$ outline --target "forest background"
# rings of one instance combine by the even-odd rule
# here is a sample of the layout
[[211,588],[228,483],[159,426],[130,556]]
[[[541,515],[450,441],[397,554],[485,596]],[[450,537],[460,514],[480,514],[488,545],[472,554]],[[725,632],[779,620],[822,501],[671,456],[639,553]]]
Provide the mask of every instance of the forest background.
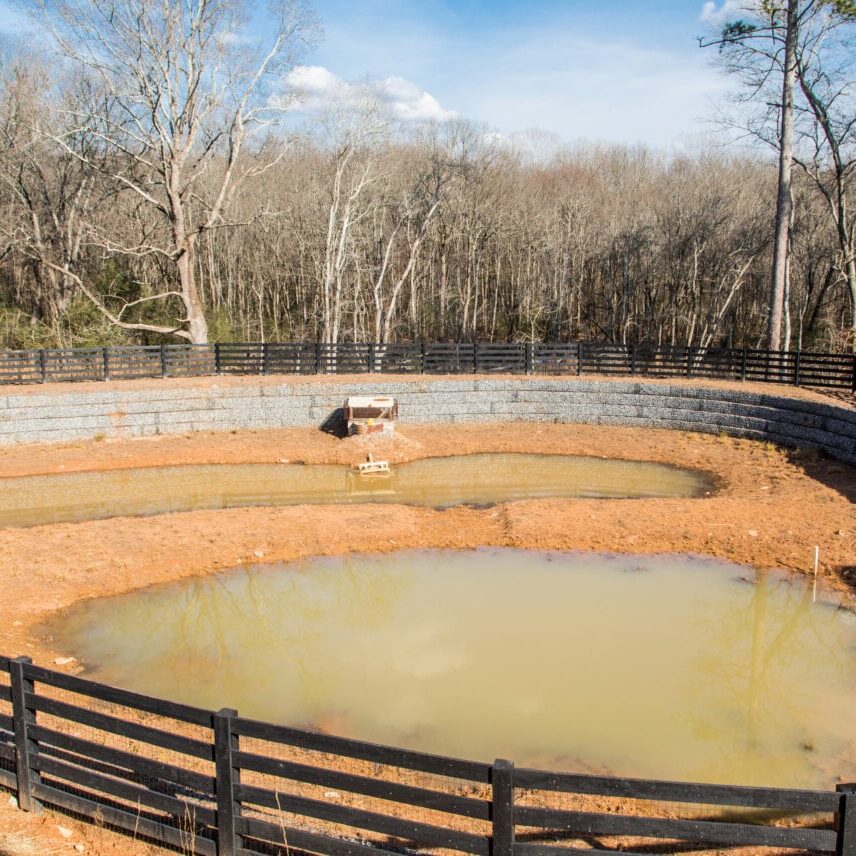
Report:
[[[322,32],[316,15],[296,1],[272,5],[265,39],[243,37],[251,7],[240,0],[47,0],[24,5],[50,50],[38,54],[14,42],[4,45],[0,75],[0,348],[24,348],[188,341],[602,341],[627,344],[757,347],[769,342],[777,225],[785,230],[780,347],[848,352],[856,348],[856,224],[848,204],[856,189],[856,10],[848,0],[750,0],[699,42],[735,84],[733,109],[715,117],[722,139],[740,139],[738,147],[709,143],[681,155],[632,146],[519,147],[464,119],[402,122],[371,81],[349,86],[321,110],[301,111],[315,84],[300,57]],[[782,198],[782,153],[787,110],[792,118],[786,196]]]

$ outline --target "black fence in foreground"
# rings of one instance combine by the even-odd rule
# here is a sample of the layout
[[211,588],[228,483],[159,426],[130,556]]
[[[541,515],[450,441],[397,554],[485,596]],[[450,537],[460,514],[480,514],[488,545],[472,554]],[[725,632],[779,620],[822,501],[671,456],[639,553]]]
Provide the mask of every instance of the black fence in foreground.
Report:
[[229,343],[205,345],[170,345],[11,351],[0,351],[0,384],[14,384],[225,375],[380,373],[581,375],[586,374],[725,379],[856,390],[856,355],[801,351],[771,351],[752,349],[706,349],[679,347],[629,346],[581,342],[565,343],[428,343],[400,344],[354,343]]
[[0,785],[14,792],[22,809],[39,812],[43,805],[190,854],[209,856],[264,856],[305,852],[335,856],[387,856],[391,853],[450,851],[478,856],[571,856],[578,853],[680,853],[754,846],[801,852],[856,856],[856,785],[840,785],[836,792],[711,785],[572,774],[517,768],[509,761],[481,763],[399,749],[246,719],[227,709],[216,712],[150,698],[35,666],[28,658],[0,659]]

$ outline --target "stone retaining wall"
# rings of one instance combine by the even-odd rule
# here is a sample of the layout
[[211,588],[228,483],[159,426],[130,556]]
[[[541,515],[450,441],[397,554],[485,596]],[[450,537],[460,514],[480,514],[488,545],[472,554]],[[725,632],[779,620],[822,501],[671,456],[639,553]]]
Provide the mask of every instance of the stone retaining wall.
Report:
[[844,407],[777,395],[723,388],[680,386],[663,383],[558,379],[436,380],[385,377],[371,383],[342,380],[308,383],[280,382],[231,384],[227,381],[194,386],[150,385],[99,390],[0,394],[0,445],[27,442],[54,442],[98,437],[135,437],[196,431],[322,425],[349,395],[381,393],[397,396],[403,423],[506,421],[574,422],[681,429],[765,440],[788,446],[813,446],[851,464],[856,464],[856,411]]

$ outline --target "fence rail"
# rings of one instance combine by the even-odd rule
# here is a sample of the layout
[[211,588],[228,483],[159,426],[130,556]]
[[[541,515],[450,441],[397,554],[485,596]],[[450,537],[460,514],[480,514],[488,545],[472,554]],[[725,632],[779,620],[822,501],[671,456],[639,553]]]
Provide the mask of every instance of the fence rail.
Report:
[[583,342],[565,343],[426,343],[404,344],[355,343],[228,343],[205,345],[171,345],[13,351],[0,351],[0,384],[14,384],[224,375],[383,373],[456,374],[491,373],[576,375],[593,374],[725,379],[856,390],[856,355],[803,351],[769,351],[753,349],[708,349],[677,347],[630,346]]
[[37,667],[27,658],[0,658],[0,786],[16,793],[20,808],[33,812],[49,806],[190,854],[209,856],[280,856],[300,852],[339,856],[389,856],[390,852],[449,850],[476,856],[571,856],[578,853],[634,853],[633,848],[676,851],[751,846],[856,856],[856,785],[841,785],[834,791],[725,786],[562,773],[522,768],[502,759],[488,764],[379,745],[242,718],[233,710],[212,711],[153,698]]

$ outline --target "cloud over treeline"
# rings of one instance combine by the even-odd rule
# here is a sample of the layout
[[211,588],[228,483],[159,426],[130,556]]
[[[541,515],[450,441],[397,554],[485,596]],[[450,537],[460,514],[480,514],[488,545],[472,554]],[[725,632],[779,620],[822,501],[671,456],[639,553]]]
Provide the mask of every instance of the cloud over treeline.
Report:
[[284,91],[278,98],[280,102],[287,100],[291,103],[291,110],[312,114],[330,109],[357,109],[370,100],[376,101],[381,107],[386,108],[395,119],[406,122],[445,121],[455,118],[457,114],[453,111],[443,108],[436,98],[413,82],[399,76],[390,76],[381,80],[351,83],[336,75],[323,66],[301,65],[295,67],[284,79]]

